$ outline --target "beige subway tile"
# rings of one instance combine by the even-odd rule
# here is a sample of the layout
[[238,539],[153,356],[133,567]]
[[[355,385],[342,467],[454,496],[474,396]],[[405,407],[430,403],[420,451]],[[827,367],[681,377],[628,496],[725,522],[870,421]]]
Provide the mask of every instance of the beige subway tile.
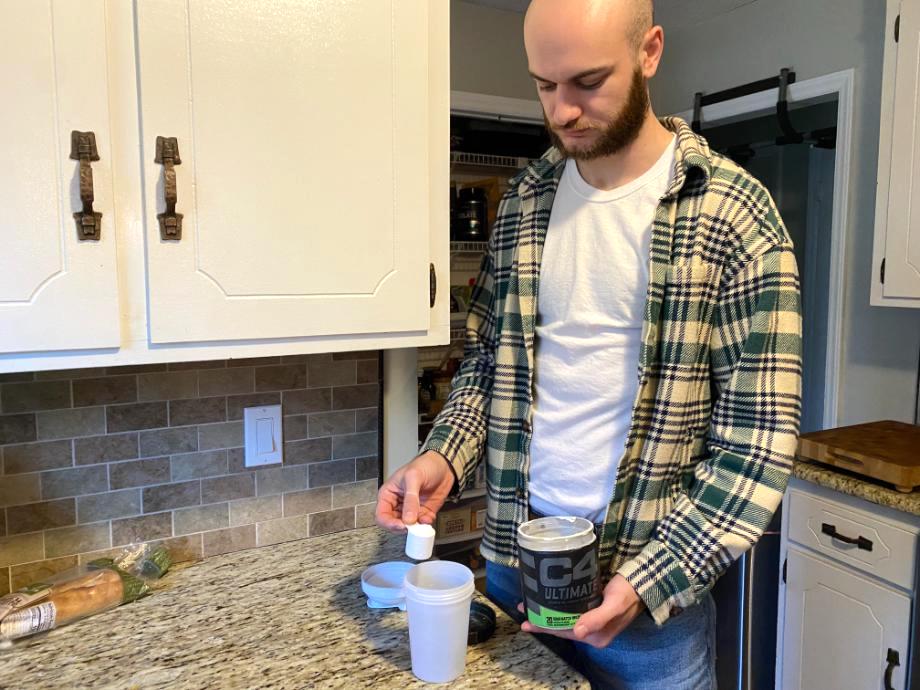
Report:
[[311,360],[308,365],[308,381],[310,387],[323,387],[349,385],[357,384],[355,360],[333,360],[329,355],[327,361]]
[[76,504],[73,498],[64,499],[7,507],[7,530],[9,534],[19,534],[76,524]]
[[268,521],[257,524],[257,545],[262,546],[280,543],[305,538],[308,534],[308,515],[292,516]]
[[73,465],[72,441],[68,440],[59,440],[42,443],[36,443],[8,446],[3,448],[4,470],[5,474],[16,474],[64,468]]
[[164,400],[193,398],[198,396],[198,371],[192,371],[138,374],[138,401],[142,402]]
[[110,522],[102,522],[86,525],[53,529],[45,532],[45,558],[54,558],[102,549],[112,546],[110,535]]
[[121,519],[112,521],[112,540],[114,546],[122,545],[136,542],[162,539],[172,536],[172,512],[167,512]]
[[328,510],[332,504],[332,495],[329,487],[322,487],[303,491],[283,494],[283,512],[285,517],[290,517]]
[[77,515],[78,523],[90,523],[137,515],[141,513],[141,489],[126,489],[117,491],[110,491],[93,495],[81,496],[77,498]]
[[279,494],[233,501],[229,504],[230,522],[231,527],[257,523],[282,517],[282,498]]
[[41,500],[41,475],[37,473],[16,475],[8,475],[0,477],[0,507],[33,503]]
[[331,533],[353,529],[355,526],[355,511],[353,507],[349,507],[311,514],[309,517],[309,532],[310,536],[318,536]]
[[0,567],[4,567],[44,559],[44,538],[41,532],[0,538]]
[[105,433],[105,407],[89,407],[85,408],[58,410],[36,413],[38,439],[43,440],[62,439],[98,435]]
[[238,447],[243,445],[244,436],[243,423],[239,421],[211,424],[198,426],[198,445],[200,450],[219,449]]
[[7,383],[0,386],[0,403],[4,412],[11,413],[31,412],[71,407],[71,384],[69,380],[60,381],[13,383]]
[[176,536],[221,529],[229,527],[229,506],[226,502],[174,511],[173,524],[173,529]]
[[278,391],[282,390],[301,389],[305,388],[307,384],[306,366],[297,364],[282,365],[259,367],[255,369],[255,392]]
[[256,546],[256,525],[246,525],[242,526],[202,533],[204,557],[225,553],[235,552]]
[[355,520],[356,528],[369,527],[376,525],[375,518],[376,503],[355,505]]
[[199,372],[199,388],[201,397],[243,394],[254,392],[254,370],[249,367],[244,368],[237,368],[215,369]]
[[342,411],[317,413],[309,415],[309,437],[312,438],[355,433],[355,410],[344,410]]
[[46,471],[41,474],[42,496],[46,500],[98,493],[107,491],[109,487],[108,473],[107,468],[104,464],[72,468]]
[[152,547],[162,545],[166,547],[173,563],[180,563],[199,560],[203,558],[202,534],[195,534],[165,539],[151,542]]
[[76,555],[17,565],[10,568],[11,587],[14,591],[35,583],[43,582],[56,575],[77,566],[78,560]]
[[124,403],[132,403],[137,401],[137,380],[135,375],[124,375],[72,381],[74,407],[78,407]]
[[332,508],[341,508],[375,501],[378,489],[376,480],[364,480],[366,481],[335,485],[332,488]]
[[333,391],[333,410],[355,409],[376,406],[379,402],[378,398],[379,392],[378,384],[363,384],[359,385],[334,387]]

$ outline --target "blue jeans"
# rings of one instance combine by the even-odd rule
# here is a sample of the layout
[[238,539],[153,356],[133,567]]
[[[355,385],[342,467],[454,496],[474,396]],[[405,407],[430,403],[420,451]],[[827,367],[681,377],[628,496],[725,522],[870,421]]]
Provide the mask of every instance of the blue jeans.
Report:
[[[712,597],[708,594],[700,605],[689,607],[681,614],[671,619],[659,628],[647,613],[643,613],[605,648],[599,649],[582,642],[571,642],[551,637],[553,648],[589,678],[593,688],[623,690],[716,690],[715,652],[716,612]],[[518,569],[486,562],[486,594],[506,611],[516,613],[517,604],[522,600]]]

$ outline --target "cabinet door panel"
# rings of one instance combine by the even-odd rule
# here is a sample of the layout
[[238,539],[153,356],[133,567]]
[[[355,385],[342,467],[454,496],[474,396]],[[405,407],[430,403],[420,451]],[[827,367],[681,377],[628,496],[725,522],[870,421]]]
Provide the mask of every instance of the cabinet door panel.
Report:
[[884,292],[885,297],[920,297],[920,112],[917,107],[920,96],[920,2],[902,2],[901,9],[894,96],[893,121],[891,136],[891,170],[889,186],[886,242]]
[[[429,323],[428,290],[428,12],[425,0],[254,3],[219,0],[149,0],[137,5],[145,182],[151,340],[157,343],[426,331]],[[176,167],[178,212],[184,214],[182,241],[162,241],[155,215],[164,211],[162,167],[154,162],[156,136],[177,137],[181,164]]]
[[[115,347],[119,345],[118,303],[110,151],[104,3],[100,0],[79,2],[1,0],[0,5],[0,75],[5,104],[0,110],[4,164],[0,179],[4,207],[0,219],[0,353]],[[79,191],[79,163],[71,158],[71,130],[94,131],[100,160],[92,163],[94,186],[94,210],[103,212],[100,241],[79,241],[73,213],[82,209]]]
[[883,685],[888,649],[898,651],[900,665],[892,670],[893,688],[903,688],[906,674],[911,600],[903,594],[820,558],[790,546],[788,551],[783,640],[783,689],[788,690],[879,690]]

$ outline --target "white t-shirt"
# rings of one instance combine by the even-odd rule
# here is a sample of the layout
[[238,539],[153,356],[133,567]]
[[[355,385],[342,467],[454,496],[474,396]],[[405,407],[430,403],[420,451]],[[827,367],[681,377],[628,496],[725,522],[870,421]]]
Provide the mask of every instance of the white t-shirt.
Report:
[[551,515],[574,515],[600,522],[612,497],[618,466],[624,451],[638,387],[638,360],[648,280],[649,249],[652,223],[657,205],[670,184],[675,158],[674,138],[656,163],[637,179],[607,192],[590,186],[579,174],[575,160],[568,160],[554,200],[542,258],[536,332],[533,421],[529,483],[531,507],[538,512]]

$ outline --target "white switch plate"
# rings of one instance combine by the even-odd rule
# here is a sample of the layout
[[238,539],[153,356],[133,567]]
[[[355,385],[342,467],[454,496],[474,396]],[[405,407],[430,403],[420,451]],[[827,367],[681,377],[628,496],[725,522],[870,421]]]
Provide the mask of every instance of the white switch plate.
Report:
[[282,425],[281,404],[272,406],[250,407],[244,409],[244,427],[245,467],[253,467],[281,463],[283,459]]

